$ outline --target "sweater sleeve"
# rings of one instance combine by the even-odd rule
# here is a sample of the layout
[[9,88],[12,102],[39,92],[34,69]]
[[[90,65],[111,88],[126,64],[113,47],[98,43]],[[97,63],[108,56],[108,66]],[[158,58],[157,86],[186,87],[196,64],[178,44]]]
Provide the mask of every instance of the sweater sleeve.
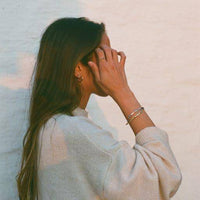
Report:
[[106,176],[104,180],[104,195],[105,199],[114,200],[128,200],[133,199],[138,200],[142,200],[146,199],[151,200],[169,200],[177,191],[182,181],[182,175],[180,169],[173,153],[170,147],[169,143],[168,134],[163,130],[155,126],[143,128],[136,136],[136,144],[132,147],[126,142],[116,151],[112,155],[112,161],[108,169]]

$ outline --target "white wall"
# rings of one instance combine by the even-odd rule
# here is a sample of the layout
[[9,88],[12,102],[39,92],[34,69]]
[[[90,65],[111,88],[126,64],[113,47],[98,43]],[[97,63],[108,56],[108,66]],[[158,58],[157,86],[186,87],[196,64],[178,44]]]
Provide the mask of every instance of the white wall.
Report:
[[[172,199],[177,200],[195,200],[200,199],[199,191],[200,165],[200,105],[200,39],[199,35],[200,29],[200,0],[194,0],[117,0],[102,1],[92,0],[71,1],[63,0],[55,1],[51,0],[19,1],[4,0],[0,2],[0,108],[1,112],[0,147],[0,200],[17,199],[17,193],[15,177],[19,164],[23,135],[26,131],[28,103],[29,98],[27,89],[42,32],[46,26],[57,18],[69,16],[86,16],[93,20],[105,22],[112,48],[125,51],[127,59],[125,68],[129,84],[136,96],[156,125],[168,132],[172,149],[180,166],[183,176],[182,183],[177,193]],[[104,98],[92,95],[87,107],[91,117],[98,124],[111,131],[117,139],[126,139],[132,146],[135,142],[134,135],[130,127],[125,125],[126,120],[120,109],[110,97]]]

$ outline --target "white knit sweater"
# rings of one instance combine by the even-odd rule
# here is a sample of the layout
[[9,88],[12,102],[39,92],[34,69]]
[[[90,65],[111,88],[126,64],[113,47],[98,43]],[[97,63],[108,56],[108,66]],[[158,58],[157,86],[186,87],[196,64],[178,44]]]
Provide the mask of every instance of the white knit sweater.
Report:
[[173,153],[170,147],[167,133],[163,130],[157,127],[147,127],[141,130],[136,136],[136,144],[132,147],[124,140],[117,141],[110,132],[100,127],[89,118],[87,109],[77,107],[73,112],[74,116],[60,114],[52,116],[40,132],[39,143],[41,152],[38,173],[38,180],[39,200],[101,200],[105,199],[110,200],[166,200],[175,195],[182,181],[182,175],[180,169]]

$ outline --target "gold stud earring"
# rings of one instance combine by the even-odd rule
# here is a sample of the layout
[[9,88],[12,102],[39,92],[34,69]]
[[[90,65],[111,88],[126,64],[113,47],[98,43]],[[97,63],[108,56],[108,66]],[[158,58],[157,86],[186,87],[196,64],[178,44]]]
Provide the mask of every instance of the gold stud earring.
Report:
[[78,76],[78,79],[81,83],[83,79],[83,76]]

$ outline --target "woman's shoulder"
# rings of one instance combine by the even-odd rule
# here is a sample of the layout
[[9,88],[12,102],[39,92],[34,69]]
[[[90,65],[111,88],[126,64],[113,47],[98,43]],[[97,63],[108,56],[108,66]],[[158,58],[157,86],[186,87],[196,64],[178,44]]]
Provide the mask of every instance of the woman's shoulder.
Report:
[[68,139],[73,138],[73,139],[77,138],[78,141],[85,140],[89,141],[90,145],[95,145],[100,150],[105,152],[109,154],[111,154],[119,149],[120,147],[126,143],[126,141],[124,140],[119,141],[114,138],[112,133],[109,131],[103,128],[93,121],[93,120],[88,117],[84,116],[77,116],[61,115],[57,115],[53,118],[55,118],[57,122],[57,126],[63,131]]

